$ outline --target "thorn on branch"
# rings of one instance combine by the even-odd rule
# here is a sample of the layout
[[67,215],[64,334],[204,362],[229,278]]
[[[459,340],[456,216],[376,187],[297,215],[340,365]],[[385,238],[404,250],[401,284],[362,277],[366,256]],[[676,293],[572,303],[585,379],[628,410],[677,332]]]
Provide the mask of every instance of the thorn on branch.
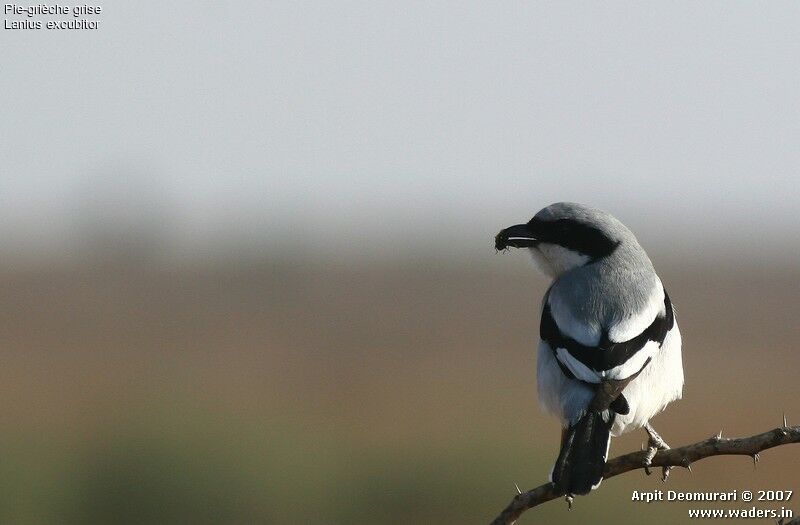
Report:
[[514,483],[515,487],[519,496],[520,494],[521,496],[522,492],[519,487],[517,483]]

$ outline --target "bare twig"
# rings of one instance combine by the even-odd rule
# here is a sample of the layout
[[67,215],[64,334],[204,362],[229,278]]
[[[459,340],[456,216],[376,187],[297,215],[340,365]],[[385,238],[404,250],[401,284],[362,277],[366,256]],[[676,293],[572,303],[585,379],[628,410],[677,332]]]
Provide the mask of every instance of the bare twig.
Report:
[[[678,466],[691,470],[691,463],[713,456],[724,455],[746,455],[758,460],[760,452],[775,447],[792,443],[800,443],[800,426],[787,427],[784,420],[784,426],[758,435],[742,438],[722,438],[719,434],[705,440],[678,448],[658,451],[651,461],[651,467]],[[517,495],[492,523],[492,525],[512,525],[522,513],[531,508],[565,495],[556,489],[552,483],[548,483]],[[604,480],[627,472],[643,468],[647,451],[637,451],[609,460],[604,471]]]

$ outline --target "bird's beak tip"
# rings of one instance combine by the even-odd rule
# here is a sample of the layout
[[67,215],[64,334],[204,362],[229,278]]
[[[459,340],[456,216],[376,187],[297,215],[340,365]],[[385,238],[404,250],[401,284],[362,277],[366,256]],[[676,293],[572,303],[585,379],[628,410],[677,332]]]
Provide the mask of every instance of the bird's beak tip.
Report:
[[510,247],[519,248],[536,246],[537,240],[531,232],[527,224],[520,224],[501,230],[495,237],[495,249],[498,251],[506,250]]
[[508,247],[507,243],[508,237],[504,230],[502,230],[494,237],[494,242],[495,250],[499,252],[502,251],[506,251]]

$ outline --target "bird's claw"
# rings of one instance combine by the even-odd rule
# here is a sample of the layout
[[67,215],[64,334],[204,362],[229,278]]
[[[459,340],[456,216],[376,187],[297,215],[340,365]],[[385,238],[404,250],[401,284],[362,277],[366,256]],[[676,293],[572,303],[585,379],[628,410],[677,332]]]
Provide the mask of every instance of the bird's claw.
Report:
[[[644,462],[644,469],[647,476],[652,474],[650,468],[653,459],[659,450],[669,450],[670,448],[668,444],[661,437],[649,424],[644,427],[648,435],[648,447]],[[670,474],[671,466],[664,466],[662,469],[662,482],[666,482]]]
[[652,474],[650,467],[652,464],[652,460],[655,456],[659,448],[650,445],[647,450],[647,454],[646,455],[643,463],[645,472],[648,476]]
[[662,467],[662,482],[666,482],[669,477],[670,472],[673,467],[671,466],[666,466]]

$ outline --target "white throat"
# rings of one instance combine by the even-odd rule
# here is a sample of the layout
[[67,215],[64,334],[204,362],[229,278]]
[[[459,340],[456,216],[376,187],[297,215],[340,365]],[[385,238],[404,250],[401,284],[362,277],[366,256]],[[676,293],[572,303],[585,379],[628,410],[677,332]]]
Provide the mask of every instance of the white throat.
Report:
[[566,272],[585,265],[591,260],[589,256],[570,250],[559,245],[548,243],[540,243],[537,247],[533,247],[529,249],[532,255],[535,265],[539,271],[545,275],[554,279]]

